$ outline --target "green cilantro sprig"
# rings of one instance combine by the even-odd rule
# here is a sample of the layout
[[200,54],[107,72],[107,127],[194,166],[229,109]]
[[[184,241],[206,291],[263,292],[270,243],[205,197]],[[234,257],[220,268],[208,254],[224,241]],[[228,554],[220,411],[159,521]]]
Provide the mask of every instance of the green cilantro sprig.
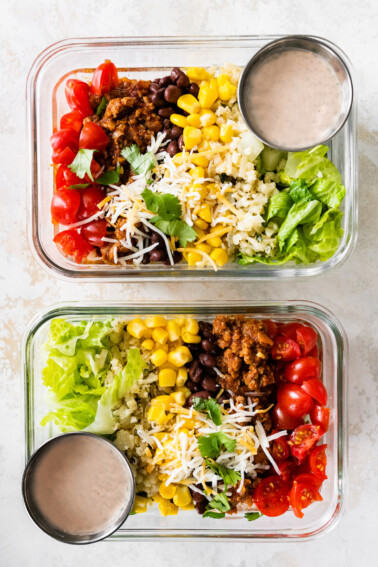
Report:
[[202,436],[198,437],[198,444],[200,452],[203,458],[209,458],[216,459],[220,454],[223,448],[229,452],[233,452],[236,446],[236,441],[232,439],[226,435],[221,431],[213,433],[206,436]]
[[247,512],[244,517],[249,521],[254,521],[260,518],[263,514],[262,514],[259,512]]
[[220,407],[216,400],[211,398],[206,400],[198,397],[194,399],[194,409],[197,411],[203,411],[207,412],[209,418],[213,421],[215,425],[220,426],[222,422],[221,417],[221,412]]
[[94,181],[92,173],[90,168],[92,163],[93,155],[96,150],[90,149],[79,149],[77,154],[73,162],[67,167],[80,178],[83,179],[85,176],[87,174],[91,181]]
[[154,156],[151,152],[147,152],[141,155],[139,147],[135,144],[125,148],[121,151],[121,155],[127,160],[130,165],[133,172],[137,174],[137,175],[144,174],[153,169],[156,165],[156,160]]
[[107,104],[107,99],[103,96],[98,106],[96,111],[96,115],[100,117],[104,114]]
[[234,486],[238,483],[241,478],[241,475],[239,471],[236,471],[226,467],[210,459],[206,459],[206,465],[210,468],[219,476],[223,479],[225,486]]

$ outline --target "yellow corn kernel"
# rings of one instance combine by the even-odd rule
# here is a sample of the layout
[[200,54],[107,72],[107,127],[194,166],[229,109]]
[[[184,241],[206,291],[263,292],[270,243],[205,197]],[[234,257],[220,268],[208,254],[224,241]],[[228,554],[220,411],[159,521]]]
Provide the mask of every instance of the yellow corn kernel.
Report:
[[191,67],[187,69],[186,73],[191,82],[199,82],[208,78],[209,76],[208,72],[204,68],[196,67]]
[[[202,243],[195,245],[195,249],[196,248],[207,254],[209,254],[211,250],[211,246],[204,242]],[[204,221],[203,221],[201,222],[206,222]]]
[[209,109],[202,109],[199,114],[200,116],[201,126],[203,127],[207,127],[212,125],[215,124],[217,117],[215,113]]
[[[194,222],[195,227],[202,229],[202,230],[206,230],[208,227],[208,223],[202,219],[196,219]],[[200,247],[199,249],[201,249]]]
[[216,248],[210,255],[210,256],[219,267],[223,266],[224,265],[228,262],[228,257],[227,253],[224,249],[220,248]]
[[167,353],[162,349],[157,350],[151,354],[150,359],[153,364],[158,367],[162,365],[167,361],[168,357]]
[[169,341],[172,342],[178,340],[180,337],[180,328],[177,322],[173,320],[169,320],[167,323],[167,330],[169,337]]
[[[186,112],[190,114],[198,113],[200,110],[200,106],[199,102],[193,95],[189,94],[185,94],[185,95],[180,96],[177,101],[177,106]],[[172,114],[171,117],[172,119]]]
[[200,143],[201,139],[201,130],[197,128],[195,128],[191,126],[186,126],[184,129],[183,133],[183,137],[185,148],[185,149],[190,150],[192,149]]
[[[217,184],[213,183],[209,183],[208,185],[207,183],[207,188],[210,195],[216,197],[219,193],[219,187]],[[219,230],[219,225],[216,226],[217,230]]]
[[147,417],[148,421],[155,422],[159,423],[157,424],[161,424],[164,422],[165,414],[164,406],[161,402],[161,404],[152,405],[149,410],[148,413]]
[[194,335],[188,332],[184,331],[182,334],[182,337],[185,343],[196,344],[200,343],[202,339],[201,338],[199,335]]
[[204,204],[203,206],[202,204],[200,211],[198,212],[198,216],[207,222],[210,223],[212,219],[212,214],[210,206],[208,204]]
[[157,343],[160,345],[165,345],[168,341],[169,335],[167,331],[163,328],[159,327],[155,327],[152,332],[152,339]]
[[200,104],[202,108],[210,108],[218,98],[218,88],[216,80],[211,79],[209,83],[205,83],[201,84],[198,95],[198,99]]
[[147,498],[140,496],[136,495],[134,501],[133,508],[133,512],[136,514],[143,513],[147,511],[147,506],[149,502],[149,498]]
[[202,138],[205,140],[216,142],[219,140],[220,134],[220,130],[218,126],[216,125],[211,125],[213,126],[204,127],[202,130]]
[[209,151],[207,150],[211,150],[211,147],[208,140],[202,139],[201,143],[198,146],[198,151],[199,153]]
[[201,123],[200,116],[198,113],[192,113],[194,114],[189,114],[186,118],[187,122],[189,125],[197,128],[201,127]]
[[161,515],[165,517],[171,515],[177,515],[179,508],[173,503],[169,500],[163,500],[163,501],[159,503],[159,510]]
[[229,82],[229,78],[227,74],[221,74],[216,77],[217,82],[218,86],[219,87],[223,85],[228,82]]
[[176,379],[176,386],[179,387],[183,387],[188,377],[188,373],[187,369],[182,367],[183,368],[179,368]]
[[180,327],[184,326],[186,324],[187,318],[185,317],[179,317],[174,319],[176,320],[175,321],[179,326]]
[[192,498],[188,487],[184,485],[182,486],[177,486],[176,493],[174,497],[173,496],[173,501],[175,505],[181,508],[181,507],[189,505],[192,501]]
[[223,84],[223,85],[219,86],[218,91],[219,98],[223,101],[227,101],[233,97],[236,93],[236,87],[233,85],[228,81]]
[[137,318],[132,320],[127,324],[127,330],[129,334],[135,338],[139,339],[143,337],[143,335],[146,330],[146,325],[141,319]]
[[171,351],[168,355],[168,359],[170,363],[174,365],[175,367],[179,368],[183,366],[192,360],[192,356],[189,349],[185,346],[180,346],[182,347],[178,347],[175,351]]
[[178,391],[183,392],[186,398],[188,398],[191,394],[190,390],[184,386],[182,387],[176,387],[175,391],[178,392]]
[[185,404],[186,400],[186,398],[183,392],[173,392],[171,395],[172,398],[175,403],[181,406],[182,406]]
[[159,504],[162,500],[164,500],[162,496],[158,493],[157,493],[152,496],[153,501]]
[[176,492],[176,486],[173,484],[166,485],[165,482],[162,482],[159,487],[159,492],[161,496],[165,499],[171,499],[175,496]]
[[197,155],[193,154],[190,159],[191,159],[191,161],[194,165],[204,167],[202,168],[207,168],[209,164],[209,161],[207,157],[201,155]]
[[206,241],[209,245],[215,248],[217,248],[221,246],[222,245],[222,241],[220,237],[216,236],[209,238]]
[[162,396],[157,396],[151,400],[151,406],[159,406],[163,405],[165,411],[169,411],[170,410],[171,400],[170,395],[160,395]]
[[186,506],[181,507],[181,510],[186,511],[190,511],[195,509],[194,503],[192,502]]
[[202,260],[202,256],[199,254],[193,252],[189,252],[187,262],[189,266],[196,266],[196,264]]
[[194,335],[198,334],[199,330],[199,325],[197,321],[193,318],[192,317],[188,317],[185,324],[185,331],[186,331]]
[[205,177],[205,172],[203,168],[201,167],[190,168],[189,172],[192,177],[197,180]]
[[234,131],[232,125],[222,124],[220,127],[220,139],[225,143],[230,143],[234,134]]
[[177,375],[175,370],[169,368],[165,368],[165,369],[160,370],[158,377],[158,382],[160,387],[165,388],[170,387],[174,387],[176,383],[176,377]]
[[188,125],[188,122],[185,116],[178,114],[172,114],[170,117],[170,121],[175,125],[179,126],[179,127],[183,128]]
[[165,317],[161,316],[151,316],[153,317],[146,318],[145,321],[145,325],[149,328],[161,327],[165,327],[167,322]]
[[141,344],[142,348],[146,349],[147,350],[151,350],[154,348],[155,344],[153,340],[151,339],[145,339]]

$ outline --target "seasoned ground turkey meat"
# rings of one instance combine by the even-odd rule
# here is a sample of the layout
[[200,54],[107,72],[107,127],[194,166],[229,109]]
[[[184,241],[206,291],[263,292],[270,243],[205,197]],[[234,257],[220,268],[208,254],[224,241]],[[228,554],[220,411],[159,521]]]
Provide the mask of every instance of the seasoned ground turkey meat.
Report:
[[[107,105],[102,118],[94,114],[86,118],[84,122],[92,121],[100,125],[109,137],[109,144],[104,152],[96,154],[96,160],[107,169],[113,169],[126,162],[121,153],[122,149],[135,143],[139,146],[141,153],[145,152],[153,136],[162,129],[162,121],[153,104],[148,97],[150,81],[138,81],[125,78],[121,78],[118,87],[112,90],[108,94],[104,95],[107,100]],[[91,95],[91,104],[94,108],[98,106],[102,98],[97,95]],[[127,165],[126,171],[128,175],[129,170]]]
[[266,389],[270,385],[274,384],[274,375],[269,360],[270,352],[273,342],[266,333],[262,321],[247,319],[242,316],[221,316],[214,318],[213,331],[218,345],[223,352],[218,358],[217,363],[219,368],[225,377],[221,379],[222,385],[225,389],[230,390],[234,393],[243,395],[249,391],[259,392]]

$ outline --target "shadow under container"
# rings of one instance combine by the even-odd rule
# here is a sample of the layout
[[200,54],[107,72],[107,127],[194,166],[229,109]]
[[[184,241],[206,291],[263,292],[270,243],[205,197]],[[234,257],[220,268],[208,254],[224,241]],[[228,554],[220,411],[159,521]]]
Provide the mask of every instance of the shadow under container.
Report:
[[[60,117],[70,110],[66,101],[64,91],[66,80],[72,78],[90,81],[95,68],[105,59],[111,59],[119,70],[120,75],[135,79],[151,79],[168,74],[173,67],[199,66],[203,67],[220,66],[230,63],[244,67],[254,54],[265,45],[281,36],[236,36],[205,38],[201,37],[185,38],[170,37],[100,38],[70,39],[53,44],[38,56],[29,73],[27,84],[28,195],[28,233],[30,246],[36,260],[53,275],[83,281],[122,282],[161,280],[174,281],[197,280],[278,279],[319,275],[344,262],[353,250],[357,235],[357,169],[356,146],[356,85],[354,80],[354,100],[349,117],[341,130],[326,144],[330,147],[329,155],[341,174],[346,190],[346,195],[342,205],[343,214],[342,227],[344,232],[336,252],[328,261],[305,265],[285,264],[281,266],[271,266],[259,264],[244,266],[235,263],[228,263],[216,272],[210,267],[191,267],[186,264],[178,264],[173,267],[156,264],[123,267],[119,265],[93,264],[77,264],[62,255],[52,240],[57,230],[51,222],[50,205],[54,187],[54,172],[51,163],[51,148],[49,140],[52,133],[59,128]],[[352,67],[346,55],[330,41],[322,40],[342,57],[353,80]]]
[[223,520],[203,519],[194,511],[179,512],[177,516],[161,517],[157,505],[148,508],[146,513],[130,516],[122,527],[108,539],[117,541],[169,539],[183,540],[274,541],[305,541],[328,532],[338,523],[345,505],[347,474],[346,433],[347,429],[346,406],[348,347],[344,330],[334,315],[324,308],[312,302],[286,301],[263,302],[243,301],[222,303],[210,302],[182,303],[175,302],[155,304],[149,303],[132,304],[125,302],[91,302],[55,305],[38,314],[31,322],[25,334],[23,346],[23,361],[25,397],[25,457],[27,461],[35,450],[50,438],[59,435],[60,431],[51,423],[45,427],[40,426],[41,419],[49,410],[46,387],[42,384],[41,373],[47,356],[42,347],[47,340],[51,319],[63,318],[71,322],[78,322],[83,320],[117,318],[129,319],[163,313],[168,318],[192,315],[198,319],[211,320],[218,314],[234,315],[239,314],[260,319],[272,319],[283,322],[298,321],[312,326],[320,336],[320,354],[323,365],[323,381],[328,393],[328,405],[331,410],[330,425],[323,442],[327,444],[327,478],[322,487],[323,501],[315,503],[305,510],[304,517],[299,519],[290,511],[277,518],[262,517],[254,522],[248,522],[242,514],[227,516]]

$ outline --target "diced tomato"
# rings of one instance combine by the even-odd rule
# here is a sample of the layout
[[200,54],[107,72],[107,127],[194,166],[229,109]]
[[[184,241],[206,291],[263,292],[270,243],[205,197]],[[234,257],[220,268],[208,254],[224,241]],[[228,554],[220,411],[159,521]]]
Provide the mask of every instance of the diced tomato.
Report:
[[60,129],[71,129],[79,134],[82,127],[84,116],[80,111],[76,110],[72,110],[72,111],[63,115],[60,120]]
[[276,404],[272,412],[271,416],[274,427],[280,430],[292,430],[299,426],[303,424],[303,419],[290,415],[284,410],[280,404]]
[[282,462],[287,460],[290,454],[290,449],[285,435],[273,440],[273,447],[272,452],[273,458],[277,463]]
[[291,382],[298,384],[302,384],[306,380],[313,378],[319,378],[321,373],[321,365],[320,360],[315,358],[309,357],[303,357],[294,361],[286,367],[285,373],[285,377]]
[[77,131],[70,129],[66,128],[56,131],[50,138],[50,142],[54,152],[62,151],[67,147],[76,152],[78,151],[79,137]]
[[56,184],[56,189],[58,190],[64,187],[68,187],[68,188],[72,185],[82,184],[84,179],[81,179],[66,166],[64,165],[60,165],[57,171],[55,180]]
[[264,327],[267,334],[271,339],[274,339],[278,332],[278,324],[271,320],[267,319],[263,321]]
[[106,60],[106,61],[98,66],[93,75],[92,82],[90,89],[93,94],[99,95],[109,93],[112,88],[116,87],[119,83],[117,68],[115,66],[110,60]]
[[271,353],[273,359],[277,360],[288,361],[292,361],[301,356],[299,345],[291,339],[281,335],[274,338],[274,344]]
[[76,152],[74,152],[71,148],[67,147],[66,146],[63,150],[59,151],[53,152],[52,157],[52,162],[55,164],[70,165],[74,160],[76,156]]
[[295,341],[297,340],[296,334],[296,330],[301,327],[301,324],[296,322],[292,322],[282,325],[280,325],[279,330],[280,335],[282,335],[291,339]]
[[82,226],[82,232],[83,236],[88,242],[94,246],[100,247],[104,245],[102,238],[105,237],[108,225],[107,221],[102,219],[103,220],[95,220],[87,224]]
[[80,205],[80,194],[77,190],[73,189],[62,188],[57,192],[53,194],[51,205],[51,209],[52,223],[57,224],[68,225],[74,223],[76,219],[76,215]]
[[278,403],[282,409],[282,411],[292,416],[299,418],[309,413],[313,405],[312,398],[301,388],[303,387],[291,383],[287,383],[280,387],[277,392],[277,397]]
[[92,149],[96,150],[101,151],[105,150],[106,146],[108,145],[109,139],[104,130],[98,124],[91,122],[87,122],[83,127],[80,134],[79,144],[79,148]]
[[306,326],[300,326],[296,331],[296,339],[304,356],[308,355],[311,351],[317,344],[317,335],[315,330],[310,327]]
[[299,483],[294,481],[293,485],[290,491],[289,498],[290,504],[294,513],[296,517],[301,518],[304,516],[302,510],[306,508],[315,501],[319,501],[323,500],[318,490],[314,484],[306,483]]
[[292,480],[296,472],[297,468],[297,466],[292,459],[288,460],[285,460],[287,461],[277,463],[277,465],[280,471],[281,475],[280,475],[283,480],[288,481]]
[[308,356],[315,358],[319,358],[319,351],[318,346],[315,346],[308,354]]
[[63,254],[67,256],[72,257],[76,263],[81,263],[88,255],[93,249],[93,248],[83,237],[77,229],[70,229],[58,233],[53,239],[55,243],[59,245],[62,249]]
[[91,183],[95,182],[96,178],[100,175],[100,171],[103,169],[93,158],[90,167],[92,176],[94,181],[91,180],[87,174],[85,174],[84,179],[85,182]]
[[323,432],[319,426],[309,425],[311,424],[306,424],[298,427],[294,430],[290,436],[289,441],[290,451],[293,456],[297,458],[300,462],[303,461],[313,446],[320,438],[323,434]]
[[311,451],[309,455],[309,464],[311,472],[318,478],[321,480],[325,480],[327,478],[326,473],[327,459],[326,452],[327,444],[322,444],[324,445],[315,446]]
[[81,203],[77,215],[79,220],[84,220],[92,216],[99,211],[97,205],[105,198],[106,194],[104,190],[98,186],[94,185],[89,186],[80,190],[81,194]]
[[329,425],[330,413],[330,409],[324,406],[317,404],[315,404],[310,412],[310,418],[312,424],[320,426],[324,433],[328,430]]
[[93,114],[93,110],[90,104],[89,97],[89,92],[90,88],[88,84],[80,80],[74,79],[68,79],[66,83],[65,92],[66,98],[69,105],[72,110],[78,110],[85,116]]
[[312,378],[307,380],[302,384],[301,388],[309,395],[316,400],[319,404],[323,405],[327,405],[327,397],[328,399],[327,391],[323,383],[317,378]]
[[315,486],[318,490],[320,488],[323,482],[323,480],[317,477],[313,474],[310,472],[303,472],[294,476],[294,480],[298,483],[307,484],[311,484]]
[[254,503],[260,512],[265,515],[271,517],[279,516],[285,513],[289,506],[288,494],[289,492],[289,484],[280,477],[282,476],[275,475],[264,478],[254,490],[253,497]]

